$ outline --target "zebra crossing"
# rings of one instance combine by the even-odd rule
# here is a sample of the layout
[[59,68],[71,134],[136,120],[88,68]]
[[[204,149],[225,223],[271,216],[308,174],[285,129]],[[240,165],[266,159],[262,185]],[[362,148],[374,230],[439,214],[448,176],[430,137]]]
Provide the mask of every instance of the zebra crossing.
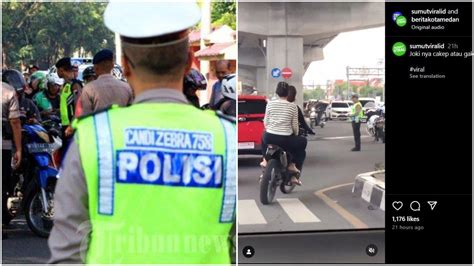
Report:
[[[283,211],[295,224],[304,223],[318,223],[322,220],[306,206],[302,201],[297,198],[277,198],[273,204],[279,205]],[[238,200],[238,225],[264,225],[269,223],[264,214],[264,206],[257,204],[256,200],[251,199],[247,199],[243,200]]]

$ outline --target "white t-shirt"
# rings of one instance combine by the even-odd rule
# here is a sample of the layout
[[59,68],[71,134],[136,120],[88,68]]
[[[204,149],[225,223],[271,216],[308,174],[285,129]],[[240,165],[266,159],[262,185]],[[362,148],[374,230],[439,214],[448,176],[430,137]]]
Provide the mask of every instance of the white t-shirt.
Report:
[[277,135],[281,135],[288,136],[292,134],[298,135],[298,112],[296,104],[281,99],[277,99],[269,102],[266,107],[266,111],[264,121],[266,132]]

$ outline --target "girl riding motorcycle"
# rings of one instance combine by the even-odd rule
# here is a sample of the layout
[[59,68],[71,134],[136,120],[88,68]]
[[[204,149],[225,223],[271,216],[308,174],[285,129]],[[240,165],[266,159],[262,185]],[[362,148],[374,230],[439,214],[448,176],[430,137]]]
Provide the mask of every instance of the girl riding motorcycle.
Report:
[[[266,107],[265,117],[264,119],[265,131],[263,135],[262,150],[263,156],[265,156],[268,144],[274,144],[279,146],[291,154],[291,162],[288,167],[288,170],[294,172],[300,172],[306,155],[305,149],[308,141],[303,137],[299,137],[298,108],[295,104],[288,101],[289,91],[290,91],[288,83],[284,82],[279,82],[277,86],[276,93],[280,98],[269,102]],[[302,184],[300,180],[295,177],[292,177],[290,182],[298,185]],[[264,159],[261,164],[262,168],[266,166],[266,162]]]

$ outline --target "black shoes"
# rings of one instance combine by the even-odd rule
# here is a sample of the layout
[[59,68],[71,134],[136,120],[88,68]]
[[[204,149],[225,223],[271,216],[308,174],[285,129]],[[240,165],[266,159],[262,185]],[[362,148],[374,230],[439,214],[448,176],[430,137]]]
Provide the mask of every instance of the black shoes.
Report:
[[361,151],[361,149],[359,148],[355,148],[355,147],[350,150],[352,151]]

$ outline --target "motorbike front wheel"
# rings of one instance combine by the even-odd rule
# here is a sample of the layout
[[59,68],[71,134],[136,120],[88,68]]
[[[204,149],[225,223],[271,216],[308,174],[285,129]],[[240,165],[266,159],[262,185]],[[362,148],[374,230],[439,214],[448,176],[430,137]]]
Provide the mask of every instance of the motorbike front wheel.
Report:
[[366,126],[366,131],[370,136],[375,137],[375,133],[373,128],[368,124]]
[[43,211],[42,193],[40,187],[36,183],[32,182],[25,196],[25,207],[24,211],[26,220],[29,227],[34,233],[43,238],[48,238],[53,225],[53,216],[54,211],[53,209],[54,185],[50,185],[46,190],[47,199],[48,205],[47,210],[48,210],[45,214]]
[[279,163],[276,159],[271,159],[267,164],[260,185],[260,201],[265,205],[272,203],[275,195],[277,184],[278,179],[281,174],[280,170]]

